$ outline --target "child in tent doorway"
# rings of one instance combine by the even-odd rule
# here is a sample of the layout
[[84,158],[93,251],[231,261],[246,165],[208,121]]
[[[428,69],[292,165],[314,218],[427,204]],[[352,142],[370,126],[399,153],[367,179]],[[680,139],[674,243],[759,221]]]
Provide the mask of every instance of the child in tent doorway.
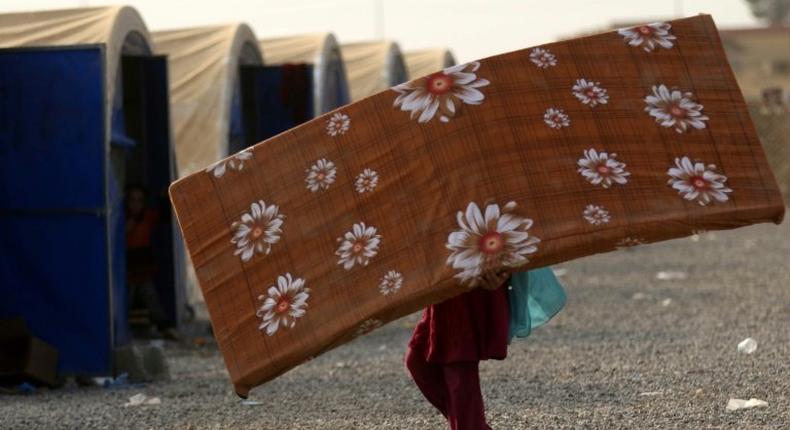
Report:
[[565,303],[565,293],[550,268],[545,268],[524,272],[492,272],[482,275],[478,287],[425,309],[421,320],[416,326],[405,358],[406,366],[423,395],[447,419],[451,430],[479,430],[490,429],[486,421],[479,379],[479,361],[489,359],[503,360],[507,353],[507,346],[514,337],[527,337],[534,328],[544,324],[561,310]]
[[162,337],[172,340],[178,340],[180,336],[167,320],[158,294],[154,285],[154,280],[158,269],[153,247],[153,235],[159,219],[159,211],[146,207],[147,192],[143,186],[134,184],[126,187],[126,268],[127,286],[130,306],[138,303],[148,311],[148,317],[150,321],[158,330]]

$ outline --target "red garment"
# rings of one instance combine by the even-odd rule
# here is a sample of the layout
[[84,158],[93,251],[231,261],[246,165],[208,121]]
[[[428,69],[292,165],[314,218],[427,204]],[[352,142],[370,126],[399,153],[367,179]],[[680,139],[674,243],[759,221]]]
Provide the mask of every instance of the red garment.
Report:
[[502,287],[493,291],[475,289],[425,309],[422,319],[415,328],[406,357],[406,365],[416,384],[428,401],[446,417],[452,430],[491,430],[486,422],[484,405],[479,383],[478,360],[493,359],[502,359],[506,358],[510,314],[507,289]]
[[158,221],[158,211],[151,209],[146,209],[143,213],[139,220],[127,220],[127,224],[131,226],[126,230],[126,246],[129,248],[142,248],[151,246],[152,234],[155,227]]
[[406,356],[406,365],[418,387],[429,402],[441,412],[449,422],[451,430],[492,430],[486,423],[484,405],[479,383],[479,361],[444,364],[428,363],[424,358],[422,354],[410,348]]
[[409,347],[423,353],[426,361],[434,363],[443,363],[464,362],[491,359],[505,359],[507,352],[510,313],[507,288],[502,287],[493,291],[477,288],[425,309],[421,320],[415,328]]

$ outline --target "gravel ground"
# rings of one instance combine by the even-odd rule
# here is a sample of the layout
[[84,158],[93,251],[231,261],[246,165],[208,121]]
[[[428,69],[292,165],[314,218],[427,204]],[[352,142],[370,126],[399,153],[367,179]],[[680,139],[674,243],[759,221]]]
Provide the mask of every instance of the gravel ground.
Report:
[[[559,267],[570,298],[567,308],[549,325],[511,346],[507,361],[483,363],[481,370],[490,423],[496,429],[790,429],[790,266],[790,222],[781,226],[761,225],[730,232],[718,232],[579,260]],[[32,396],[0,395],[0,428],[165,429],[443,429],[446,425],[424,400],[403,369],[401,356],[418,315],[412,315],[318,358],[253,391],[250,397],[261,405],[243,405],[232,392],[220,355],[212,344],[204,347],[167,345],[173,380],[134,388],[111,390],[70,386],[59,390],[41,390]],[[729,412],[724,409],[730,397],[764,399],[770,404],[766,408]],[[161,397],[162,405],[123,408],[128,398],[137,393]],[[759,347],[753,355],[738,354],[735,346],[746,337],[756,338]],[[687,272],[686,280],[657,280],[658,271]]]

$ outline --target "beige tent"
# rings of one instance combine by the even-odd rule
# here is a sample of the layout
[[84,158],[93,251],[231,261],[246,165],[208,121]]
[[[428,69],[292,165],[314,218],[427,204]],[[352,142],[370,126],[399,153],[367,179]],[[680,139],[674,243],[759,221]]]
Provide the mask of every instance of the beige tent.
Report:
[[171,109],[179,176],[185,176],[243,148],[230,140],[231,105],[234,95],[238,96],[240,89],[239,66],[249,64],[262,64],[262,56],[254,32],[245,24],[232,24],[228,25],[162,31],[152,33],[157,52],[168,56],[170,87]]
[[423,50],[413,51],[405,53],[404,57],[410,78],[416,78],[425,76],[456,64],[453,54],[447,49],[427,49]]
[[378,41],[347,44],[342,46],[342,53],[346,66],[351,93],[352,101],[356,101],[384,90],[408,80],[409,76],[400,50],[397,44],[391,41]]
[[[125,6],[104,7],[12,13],[0,15],[0,47],[64,46],[86,44],[105,44],[106,70],[105,123],[109,124],[115,91],[116,79],[122,54],[131,55],[143,55],[152,53],[149,33],[141,17],[135,9]],[[108,138],[110,133],[109,127],[105,132]]]
[[305,64],[313,66],[313,109],[315,117],[348,103],[350,99],[348,84],[345,67],[339,46],[334,36],[330,33],[322,33],[260,40],[260,46],[265,55],[266,65]]

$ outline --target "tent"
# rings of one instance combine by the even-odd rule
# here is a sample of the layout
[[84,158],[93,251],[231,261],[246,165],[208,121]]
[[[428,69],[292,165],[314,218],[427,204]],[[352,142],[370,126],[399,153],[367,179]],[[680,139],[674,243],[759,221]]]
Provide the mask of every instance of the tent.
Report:
[[453,54],[447,49],[427,49],[423,50],[406,52],[404,56],[409,76],[415,78],[425,76],[456,64]]
[[262,56],[254,32],[245,24],[237,23],[225,25],[171,30],[156,32],[152,35],[157,52],[167,55],[170,75],[170,93],[173,127],[179,174],[183,176],[194,172],[230,154],[245,148],[254,142],[245,130],[240,65],[262,65]]
[[330,33],[322,33],[260,40],[260,45],[265,57],[266,66],[301,65],[309,65],[312,69],[311,84],[312,116],[318,116],[348,103],[350,99],[347,77],[343,60],[340,49],[335,37]]
[[384,90],[408,80],[409,76],[400,49],[396,43],[389,41],[379,41],[375,42],[363,42],[342,45],[342,53],[346,66],[351,93],[352,101],[356,101]]
[[[127,308],[125,227],[123,193],[125,185],[135,182],[148,188],[148,205],[163,203],[167,186],[176,175],[170,138],[165,59],[152,55],[150,37],[141,16],[131,7],[101,7],[95,8],[18,13],[0,15],[0,159],[0,247],[0,319],[22,316],[33,334],[58,348],[60,374],[107,374],[113,371],[113,349],[130,340]],[[178,323],[183,301],[183,249],[167,205],[153,233],[159,266],[155,285],[169,320]]]
[[[252,116],[256,115],[244,100],[244,94],[251,94],[255,91],[246,84],[241,72],[244,67],[262,68],[263,59],[257,39],[249,26],[241,22],[223,25],[160,31],[152,33],[156,52],[167,55],[170,76],[169,87],[175,145],[179,174],[183,176],[204,168],[229,154],[239,151],[260,140],[258,131],[253,128],[257,122]],[[196,311],[202,316],[202,296],[194,281],[194,272],[188,263],[187,302],[196,307]]]

